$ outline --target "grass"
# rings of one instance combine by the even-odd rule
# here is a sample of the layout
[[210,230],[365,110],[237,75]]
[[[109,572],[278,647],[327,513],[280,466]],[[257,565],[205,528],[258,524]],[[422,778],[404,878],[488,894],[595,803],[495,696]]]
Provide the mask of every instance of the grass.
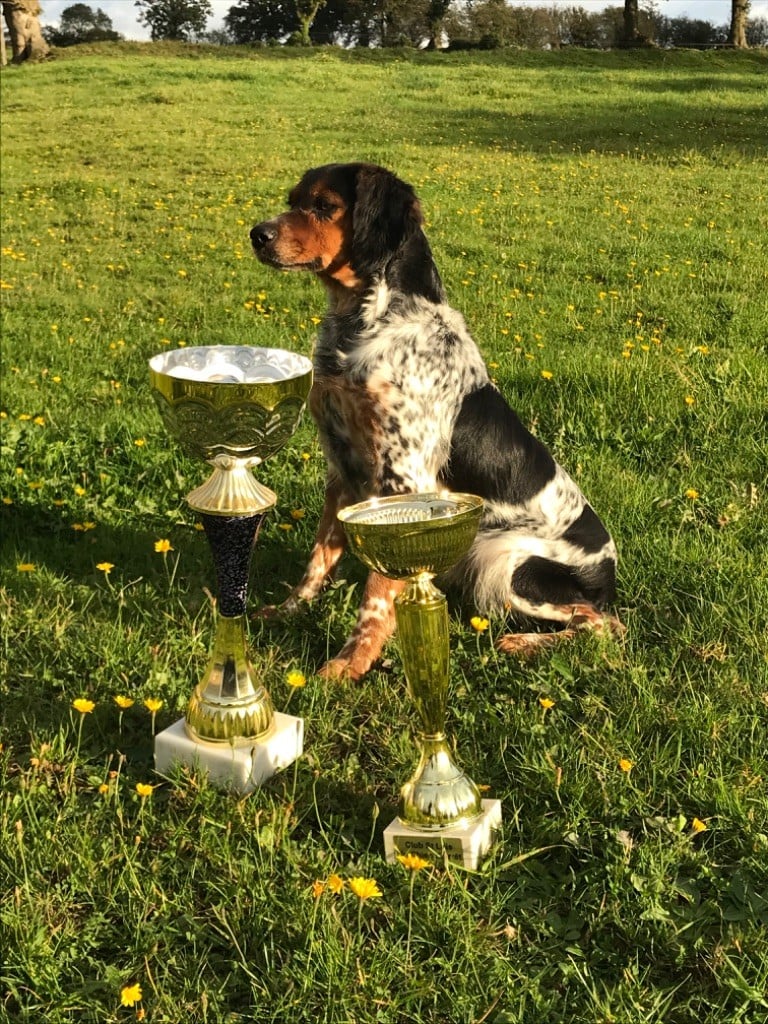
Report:
[[[767,629],[766,502],[768,360],[765,56],[757,53],[366,54],[319,50],[304,54],[120,45],[69,50],[42,66],[3,71],[2,280],[2,774],[0,852],[5,959],[0,1020],[61,1023],[144,1019],[156,1022],[321,1022],[758,1024],[768,1013]],[[498,657],[491,643],[502,622],[477,635],[462,610],[452,612],[451,726],[463,766],[503,804],[504,837],[478,873],[385,865],[381,837],[415,756],[397,649],[360,685],[325,685],[312,672],[340,646],[353,620],[363,571],[349,560],[338,583],[296,621],[252,626],[252,652],[277,705],[305,718],[306,755],[247,800],[223,796],[188,771],[166,781],[152,775],[152,733],[178,718],[206,659],[212,624],[210,555],[183,498],[204,476],[163,433],[148,390],[147,359],[170,346],[220,343],[270,345],[308,353],[325,298],[313,280],[269,271],[249,259],[248,227],[277,209],[302,170],[318,162],[361,158],[386,163],[417,187],[451,301],[463,311],[504,393],[577,477],[613,532],[620,551],[620,614],[629,627],[623,642],[587,638],[529,665]],[[323,464],[310,421],[258,475],[280,498],[254,554],[252,601],[278,599],[300,575],[321,505]],[[383,895],[362,900],[348,887],[352,877],[375,879]],[[292,669],[306,673],[305,687],[287,685]],[[154,717],[142,702],[162,700]]]

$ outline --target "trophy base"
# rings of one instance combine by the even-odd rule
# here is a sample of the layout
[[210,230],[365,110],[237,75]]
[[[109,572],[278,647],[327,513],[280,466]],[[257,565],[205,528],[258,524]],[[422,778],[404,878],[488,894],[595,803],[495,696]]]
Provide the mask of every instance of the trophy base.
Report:
[[243,795],[251,792],[280,770],[294,762],[303,753],[303,719],[281,713],[274,712],[274,728],[264,737],[242,747],[234,747],[227,743],[195,741],[187,732],[185,719],[181,719],[155,736],[154,754],[155,770],[162,775],[168,775],[174,764],[180,764],[203,771],[216,788]]
[[435,862],[442,862],[444,856],[470,870],[475,870],[493,843],[495,836],[501,825],[501,800],[482,800],[482,814],[464,826],[450,826],[437,830],[424,830],[405,826],[398,817],[383,831],[386,862],[394,863],[398,854],[404,855],[411,853]]

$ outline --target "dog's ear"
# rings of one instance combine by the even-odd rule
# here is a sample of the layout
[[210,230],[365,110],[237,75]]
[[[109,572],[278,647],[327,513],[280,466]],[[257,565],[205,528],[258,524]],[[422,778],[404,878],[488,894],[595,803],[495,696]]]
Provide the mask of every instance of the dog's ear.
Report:
[[352,262],[357,272],[368,277],[388,263],[406,239],[421,228],[422,217],[418,200],[412,188],[386,169],[370,165],[361,165],[357,171],[352,222],[353,244]]
[[352,242],[351,264],[360,277],[369,279],[378,274],[385,276],[387,283],[405,294],[422,296],[433,302],[444,301],[443,286],[422,227],[423,219],[419,202],[412,188],[387,170],[373,165],[359,165],[357,169],[355,195],[352,216]]

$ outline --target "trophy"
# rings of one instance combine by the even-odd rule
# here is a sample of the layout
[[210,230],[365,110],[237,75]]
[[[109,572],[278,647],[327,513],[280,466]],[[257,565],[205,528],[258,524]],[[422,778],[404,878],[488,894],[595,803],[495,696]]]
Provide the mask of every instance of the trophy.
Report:
[[186,453],[205,460],[214,468],[208,479],[186,497],[190,507],[200,514],[215,565],[218,589],[215,636],[206,670],[190,698],[185,717],[155,736],[155,765],[158,772],[166,775],[174,761],[203,768],[213,783],[240,793],[250,792],[278,770],[293,762],[303,751],[303,720],[274,711],[269,694],[257,677],[246,650],[246,609],[251,552],[264,514],[276,504],[276,494],[256,480],[250,470],[281,449],[295,431],[312,383],[312,364],[308,358],[283,350],[245,346],[204,346],[161,353],[149,361],[151,389],[166,428]]
[[401,790],[398,816],[384,831],[386,861],[393,862],[398,854],[413,853],[432,858],[445,855],[473,869],[490,847],[501,820],[501,805],[499,800],[482,800],[477,786],[454,761],[445,731],[449,665],[448,601],[431,579],[452,567],[471,547],[482,515],[483,499],[473,495],[446,492],[391,496],[371,499],[345,508],[339,513],[353,552],[370,568],[390,578],[407,581],[405,588],[395,600],[396,623],[408,691],[420,721],[418,733],[420,756],[415,772]]

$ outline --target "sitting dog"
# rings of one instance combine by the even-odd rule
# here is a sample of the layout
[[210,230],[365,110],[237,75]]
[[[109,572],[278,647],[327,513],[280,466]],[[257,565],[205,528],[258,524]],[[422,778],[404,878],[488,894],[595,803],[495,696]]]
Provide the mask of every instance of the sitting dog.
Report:
[[[445,582],[461,583],[481,613],[508,613],[519,625],[546,624],[546,631],[507,633],[496,642],[501,650],[526,655],[582,628],[623,630],[617,619],[601,610],[615,598],[616,551],[612,539],[582,493],[541,442],[527,430],[493,383],[462,316],[449,306],[425,233],[419,202],[412,188],[386,169],[365,163],[330,164],[307,172],[289,194],[287,211],[252,228],[250,235],[255,254],[262,263],[283,270],[311,270],[327,288],[329,306],[314,351],[314,380],[309,402],[328,464],[324,509],[306,573],[281,608],[288,612],[316,596],[333,574],[345,547],[345,533],[336,515],[343,506],[376,496],[446,490],[475,493],[486,501],[474,546]],[[393,601],[404,585],[370,572],[354,630],[338,656],[323,667],[324,676],[360,678],[375,663],[395,626]]]

